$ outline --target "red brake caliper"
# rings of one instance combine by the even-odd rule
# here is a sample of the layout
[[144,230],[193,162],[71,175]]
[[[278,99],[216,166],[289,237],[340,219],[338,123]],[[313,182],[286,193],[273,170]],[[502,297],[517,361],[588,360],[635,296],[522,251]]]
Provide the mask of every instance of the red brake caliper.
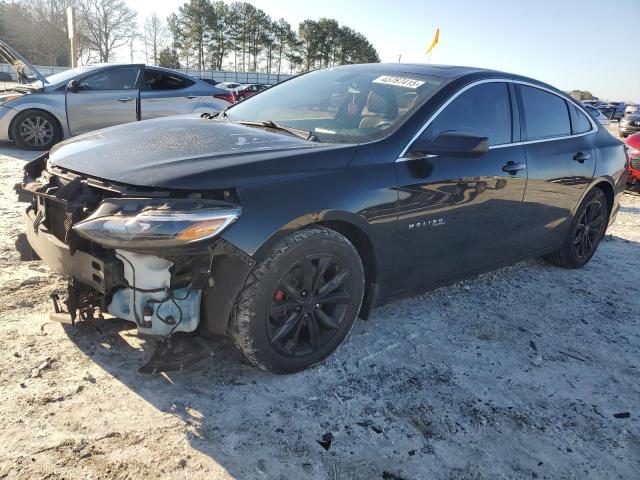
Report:
[[276,301],[282,301],[284,298],[284,292],[280,290],[277,290],[274,297]]

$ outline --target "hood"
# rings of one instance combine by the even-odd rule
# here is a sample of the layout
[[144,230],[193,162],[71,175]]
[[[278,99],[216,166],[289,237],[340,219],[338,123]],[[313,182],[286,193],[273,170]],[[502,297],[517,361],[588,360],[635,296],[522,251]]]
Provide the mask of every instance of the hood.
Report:
[[[54,146],[49,155],[49,165],[104,180],[141,187],[207,190],[236,187],[245,184],[266,181],[271,177],[284,179],[320,169],[346,166],[353,153],[353,146],[325,144],[300,139],[285,133],[277,133],[225,121],[208,119],[194,114],[168,117],[125,124],[80,135]],[[321,159],[314,158],[330,150],[342,150],[344,153]],[[312,153],[314,160],[298,161],[301,156],[308,157]]]
[[15,100],[24,96],[27,92],[19,90],[11,89],[5,90],[0,90],[0,106],[11,101]]
[[27,81],[31,81],[35,79],[39,80],[44,84],[48,83],[45,78],[26,58],[21,55],[9,45],[1,40],[0,41],[0,58],[10,64],[16,71],[21,79]]

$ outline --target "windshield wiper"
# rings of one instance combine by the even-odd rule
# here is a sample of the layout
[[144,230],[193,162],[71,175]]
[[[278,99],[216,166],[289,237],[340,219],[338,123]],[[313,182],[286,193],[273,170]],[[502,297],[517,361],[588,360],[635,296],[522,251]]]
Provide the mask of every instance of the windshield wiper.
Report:
[[262,127],[286,132],[299,138],[315,142],[320,142],[319,138],[310,131],[282,125],[276,123],[271,120],[267,120],[258,122],[252,121],[244,121],[240,120],[234,122],[242,125]]

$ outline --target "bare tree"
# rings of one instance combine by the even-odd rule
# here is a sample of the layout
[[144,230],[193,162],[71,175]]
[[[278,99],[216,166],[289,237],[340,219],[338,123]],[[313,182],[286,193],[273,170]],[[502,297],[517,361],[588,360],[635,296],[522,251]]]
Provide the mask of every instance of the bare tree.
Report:
[[145,19],[144,28],[144,36],[145,50],[147,54],[146,62],[154,65],[158,65],[160,52],[165,48],[167,44],[168,32],[162,20],[158,17],[156,13],[154,13]]
[[127,6],[123,0],[80,0],[78,3],[79,19],[84,28],[88,47],[97,53],[100,62],[107,62],[112,60],[114,50],[125,45],[129,45],[132,36],[136,35],[137,28],[136,21],[136,13]]
[[127,43],[128,45],[130,56],[130,62],[134,64],[134,58],[136,51],[136,44],[140,36],[137,32],[133,32],[135,33],[129,38]]

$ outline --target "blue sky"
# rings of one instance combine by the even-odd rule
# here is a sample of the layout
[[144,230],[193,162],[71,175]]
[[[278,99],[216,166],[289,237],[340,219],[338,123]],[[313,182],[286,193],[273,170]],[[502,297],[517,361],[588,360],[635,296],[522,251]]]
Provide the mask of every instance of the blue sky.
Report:
[[[510,0],[442,0],[405,0],[401,1],[359,0],[251,0],[252,4],[262,9],[274,19],[283,17],[295,26],[304,19],[333,18],[366,35],[376,48],[384,62],[396,62],[401,54],[403,62],[426,62],[424,53],[438,26],[441,30],[440,40],[431,57],[431,63],[466,65],[497,69],[534,77],[564,90],[575,89],[589,90],[597,96],[611,100],[640,101],[640,0]],[[140,22],[154,11],[163,18],[175,11],[184,2],[177,0],[126,0],[139,14]]]

